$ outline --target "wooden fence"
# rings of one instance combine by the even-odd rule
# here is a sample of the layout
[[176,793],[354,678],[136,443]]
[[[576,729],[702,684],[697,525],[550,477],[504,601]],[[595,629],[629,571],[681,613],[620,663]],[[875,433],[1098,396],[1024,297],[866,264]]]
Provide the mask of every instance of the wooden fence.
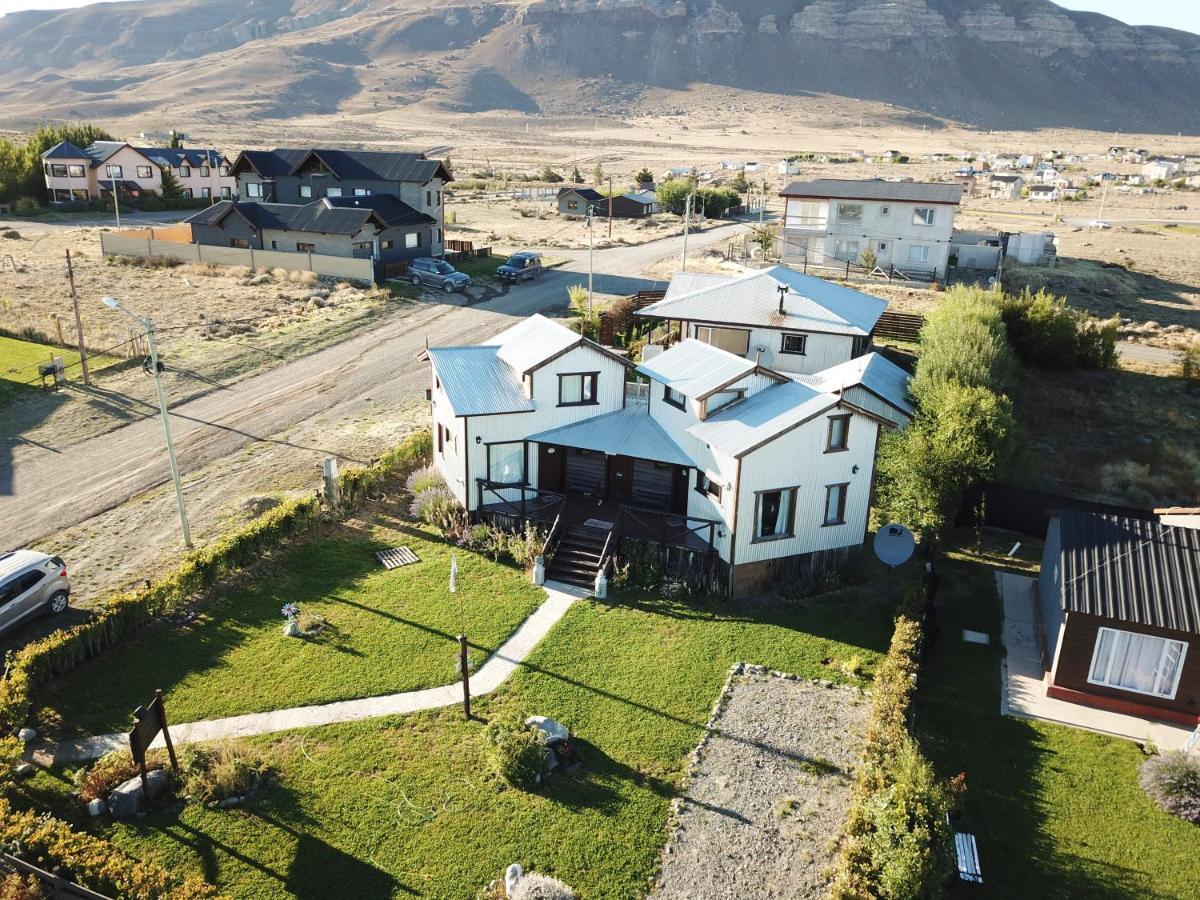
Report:
[[56,900],[113,900],[106,895],[93,891],[24,861],[8,853],[3,853],[4,863],[20,872],[34,876],[45,886],[49,895]]
[[616,333],[629,329],[635,321],[635,312],[663,299],[665,290],[644,290],[618,300],[608,309],[601,313],[599,327],[599,341],[602,345],[612,346]]
[[918,314],[908,314],[885,311],[880,317],[876,325],[873,333],[876,338],[886,338],[915,343],[919,341],[919,333],[924,323],[924,317]]

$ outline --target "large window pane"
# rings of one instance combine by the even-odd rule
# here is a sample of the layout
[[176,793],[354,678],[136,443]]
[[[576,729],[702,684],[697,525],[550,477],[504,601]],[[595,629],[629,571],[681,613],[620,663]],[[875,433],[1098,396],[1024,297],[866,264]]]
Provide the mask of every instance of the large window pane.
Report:
[[761,491],[758,500],[758,509],[759,513],[756,534],[757,538],[764,539],[790,536],[792,528],[792,508],[794,504],[795,489]]
[[749,331],[737,329],[721,328],[706,326],[696,326],[696,336],[698,340],[740,356],[746,356],[749,349]]
[[1098,633],[1088,680],[1101,685],[1171,699],[1177,690],[1186,648],[1184,642],[1107,628],[1100,628]]
[[489,480],[504,484],[516,484],[524,482],[524,447],[522,442],[507,443],[490,445],[488,449],[489,469]]

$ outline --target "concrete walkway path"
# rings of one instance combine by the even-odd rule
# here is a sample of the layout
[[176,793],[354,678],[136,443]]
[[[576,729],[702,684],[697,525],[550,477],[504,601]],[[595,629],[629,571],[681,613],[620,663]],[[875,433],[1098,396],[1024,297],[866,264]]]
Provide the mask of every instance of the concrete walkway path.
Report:
[[[461,682],[437,687],[373,697],[170,725],[170,732],[175,745],[271,733],[447,707],[462,702]],[[544,587],[547,598],[487,660],[469,678],[471,695],[475,697],[492,692],[509,678],[576,600],[591,595],[581,589],[556,582],[547,582]],[[108,734],[40,746],[32,751],[31,760],[42,766],[83,762],[96,759],[113,750],[128,747],[128,734]],[[164,746],[161,734],[152,746]]]

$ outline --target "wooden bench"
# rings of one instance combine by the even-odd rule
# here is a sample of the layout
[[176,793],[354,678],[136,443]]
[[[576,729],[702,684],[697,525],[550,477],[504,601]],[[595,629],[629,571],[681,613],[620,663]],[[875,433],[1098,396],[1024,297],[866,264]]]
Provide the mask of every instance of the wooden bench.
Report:
[[971,883],[983,883],[976,840],[973,834],[960,832],[956,832],[954,838],[958,873],[960,880]]

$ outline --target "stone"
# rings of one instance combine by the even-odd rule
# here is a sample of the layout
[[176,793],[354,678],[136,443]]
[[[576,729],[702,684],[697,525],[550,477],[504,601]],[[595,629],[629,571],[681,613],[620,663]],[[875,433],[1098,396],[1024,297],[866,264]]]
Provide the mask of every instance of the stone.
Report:
[[542,716],[531,716],[524,721],[526,725],[534,725],[544,735],[547,742],[564,741],[570,739],[570,731],[566,726],[552,719]]
[[515,889],[521,878],[523,877],[524,871],[520,864],[514,863],[507,868],[504,878],[504,882],[506,894],[510,895]]
[[30,727],[23,727],[18,733],[18,737],[22,742],[27,743],[35,739],[37,736],[36,730]]
[[274,279],[270,274],[264,273],[249,279],[244,283],[248,286],[258,286],[273,283]]
[[89,802],[87,808],[90,815],[94,817],[102,815],[107,810],[107,806],[104,800],[100,798],[95,798]]
[[34,766],[28,762],[21,762],[14,769],[14,775],[19,778],[27,778],[32,776],[35,771]]
[[[128,818],[144,810],[146,804],[140,776],[134,776],[111,791],[108,798],[109,810],[115,819]],[[169,776],[165,770],[160,769],[149,771],[146,776],[150,802],[165,794],[169,787]]]
[[241,804],[243,797],[239,796],[233,796],[220,800],[217,806],[222,809],[227,809],[235,807]]

